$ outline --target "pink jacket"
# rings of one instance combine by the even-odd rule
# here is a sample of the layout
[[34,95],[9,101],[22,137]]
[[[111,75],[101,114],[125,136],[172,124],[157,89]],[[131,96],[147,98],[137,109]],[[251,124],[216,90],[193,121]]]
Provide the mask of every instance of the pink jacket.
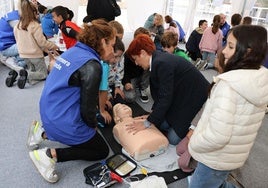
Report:
[[215,34],[212,33],[212,27],[208,27],[204,32],[202,36],[201,40],[199,44],[199,49],[200,47],[201,53],[203,51],[207,52],[216,53],[222,48],[222,43],[223,35],[221,30],[219,29],[217,33]]

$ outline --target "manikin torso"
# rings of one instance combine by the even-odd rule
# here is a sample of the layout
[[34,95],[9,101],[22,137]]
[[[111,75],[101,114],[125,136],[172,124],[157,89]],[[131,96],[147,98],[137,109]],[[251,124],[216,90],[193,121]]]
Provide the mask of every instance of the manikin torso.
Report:
[[122,146],[130,156],[137,160],[142,160],[159,154],[164,153],[169,143],[166,137],[153,125],[149,127],[134,134],[130,132],[127,129],[128,124],[132,124],[134,121],[137,122],[141,121],[142,122],[146,120],[139,117],[133,119],[132,114],[131,108],[126,105],[122,104],[118,104],[114,106],[114,120],[116,124],[113,129],[113,134],[115,138]]

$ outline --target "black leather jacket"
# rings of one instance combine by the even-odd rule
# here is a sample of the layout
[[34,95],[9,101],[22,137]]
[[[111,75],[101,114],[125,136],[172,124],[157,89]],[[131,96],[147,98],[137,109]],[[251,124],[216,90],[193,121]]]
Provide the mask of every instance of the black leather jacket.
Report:
[[88,126],[93,126],[91,125],[97,126],[96,114],[97,110],[98,98],[99,89],[101,78],[102,72],[102,68],[100,64],[100,63],[95,60],[90,60],[72,74],[69,80],[69,86],[81,87],[80,95],[81,97],[80,106],[81,116],[83,120]]

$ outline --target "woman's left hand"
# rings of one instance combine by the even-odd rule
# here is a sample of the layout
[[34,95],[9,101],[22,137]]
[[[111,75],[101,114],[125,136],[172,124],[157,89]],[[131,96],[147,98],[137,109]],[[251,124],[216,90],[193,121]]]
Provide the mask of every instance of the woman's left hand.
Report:
[[114,98],[115,98],[118,93],[124,100],[125,98],[125,97],[124,93],[121,89],[117,87],[116,89],[115,87]]

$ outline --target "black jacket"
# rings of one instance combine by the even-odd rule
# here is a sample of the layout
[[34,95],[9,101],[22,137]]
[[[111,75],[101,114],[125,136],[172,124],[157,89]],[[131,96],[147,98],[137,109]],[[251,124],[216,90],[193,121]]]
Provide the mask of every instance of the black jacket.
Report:
[[90,16],[91,20],[97,19],[99,18],[103,18],[108,22],[115,19],[115,17],[114,10],[110,2],[110,0],[88,0],[87,9],[87,15]]
[[[98,102],[96,94],[91,91],[98,91],[100,86],[95,84],[96,82],[100,83],[100,75],[102,75],[102,68],[99,62],[98,62],[94,60],[90,60],[81,67],[76,71],[73,73],[68,82],[70,86],[74,86],[82,88],[81,89],[80,96],[81,94],[81,103],[80,108],[81,114],[83,121],[85,121],[87,125],[93,125],[97,126],[97,122],[96,117],[97,110],[96,105],[97,107]],[[97,79],[92,79],[92,78],[96,78]]]
[[147,120],[159,127],[165,119],[173,128],[180,138],[185,138],[192,120],[201,108],[207,98],[209,82],[206,79],[191,63],[181,57],[163,52],[155,51],[152,56],[152,60],[150,82],[150,88],[152,97],[154,101],[151,114],[149,116]]

